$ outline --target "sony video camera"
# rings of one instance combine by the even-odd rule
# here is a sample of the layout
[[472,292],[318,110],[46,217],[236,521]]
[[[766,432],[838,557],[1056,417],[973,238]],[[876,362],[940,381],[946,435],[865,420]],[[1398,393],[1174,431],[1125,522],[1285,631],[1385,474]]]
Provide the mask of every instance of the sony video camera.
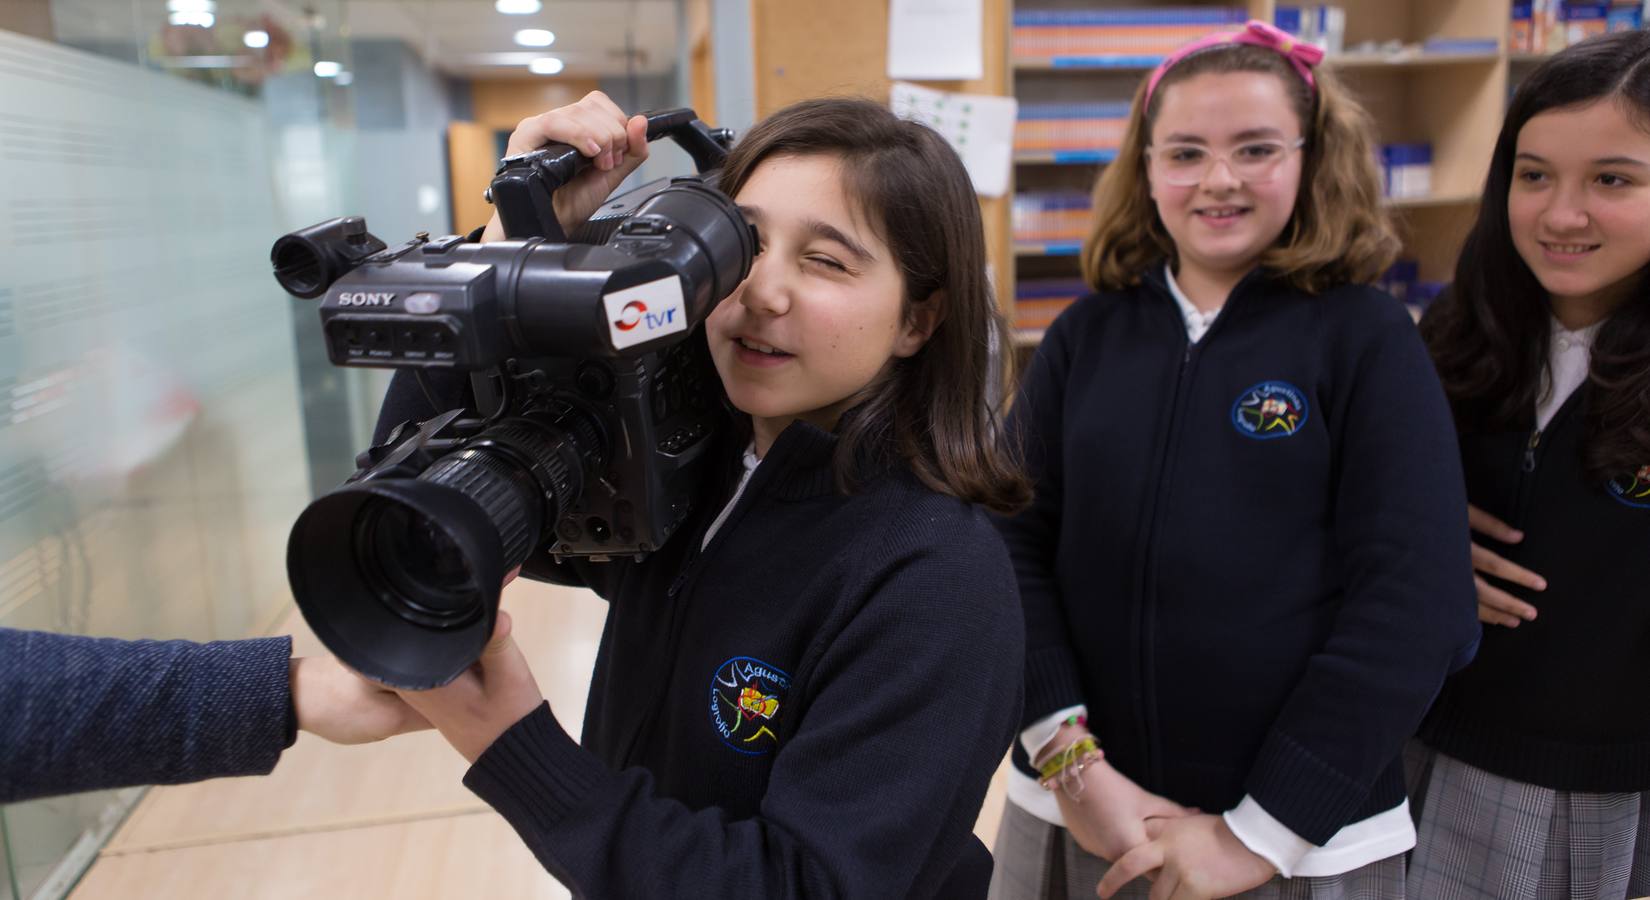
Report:
[[449,682],[476,659],[493,631],[501,584],[508,571],[537,559],[640,557],[659,547],[685,519],[720,416],[719,387],[698,325],[749,274],[755,250],[754,232],[714,181],[732,136],[708,128],[688,109],[648,115],[648,140],[669,135],[692,156],[700,175],[657,181],[610,200],[568,241],[551,205],[552,194],[590,163],[579,151],[561,144],[503,160],[489,191],[509,239],[485,244],[422,235],[393,249],[370,235],[361,217],[337,218],[281,237],[271,249],[276,278],[287,291],[304,299],[326,295],[319,308],[330,360],[335,365],[413,369],[469,372],[478,405],[399,425],[385,443],[360,454],[356,475],[306,508],[293,527],[288,548],[288,576],[300,610],[324,644],[355,670],[392,686],[421,690]]

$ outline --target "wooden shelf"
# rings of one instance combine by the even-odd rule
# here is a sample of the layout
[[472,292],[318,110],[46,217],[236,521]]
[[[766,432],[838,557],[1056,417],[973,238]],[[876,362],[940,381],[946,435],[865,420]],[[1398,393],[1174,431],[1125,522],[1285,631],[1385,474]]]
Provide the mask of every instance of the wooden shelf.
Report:
[[[1325,64],[1337,69],[1406,68],[1465,65],[1490,65],[1504,57],[1501,53],[1445,53],[1402,52],[1396,53],[1346,53],[1326,56]],[[1112,56],[1068,56],[1043,59],[1022,59],[1014,61],[1013,66],[1016,72],[1120,72],[1147,71],[1156,67],[1164,57]],[[1523,55],[1533,62],[1545,59],[1547,55]],[[1519,61],[1520,56],[1507,57]]]
[[1478,193],[1464,193],[1437,194],[1420,197],[1396,198],[1386,198],[1384,202],[1388,207],[1397,209],[1450,206],[1459,205],[1470,205],[1479,201],[1482,196]]
[[1080,253],[1082,240],[1072,240],[1070,241],[1035,242],[1027,242],[1015,241],[1014,246],[1014,256],[1019,257],[1055,257],[1060,256],[1075,257]]
[[1064,56],[1045,58],[1029,58],[1015,59],[1012,64],[1015,71],[1032,72],[1061,71],[1111,71],[1115,72],[1146,71],[1154,68],[1166,57],[1158,56]]
[[[1385,208],[1401,222],[1405,243],[1402,257],[1419,261],[1422,281],[1447,280],[1480,198],[1483,174],[1495,146],[1510,86],[1552,54],[1511,53],[1506,50],[1507,0],[1336,0],[1346,13],[1345,47],[1371,47],[1397,40],[1408,46],[1401,52],[1342,52],[1325,57],[1324,65],[1336,71],[1375,121],[1378,143],[1428,143],[1432,150],[1432,196],[1384,200]],[[1005,58],[1009,89],[1025,104],[1128,103],[1142,77],[1163,59],[1156,53]],[[1096,154],[1014,153],[1014,178],[1022,190],[1081,189],[1079,185],[1105,169]],[[1055,258],[1079,254],[1081,241],[1013,241],[1010,283],[1076,267]],[[1117,5],[1109,0],[1009,0],[1010,9],[1106,9]],[[1275,0],[1222,1],[1225,5],[1244,6],[1251,17],[1271,22],[1279,3]],[[1175,8],[1186,0],[1128,0],[1127,6]]]
[[1426,53],[1354,53],[1340,54],[1326,57],[1324,62],[1333,68],[1353,70],[1391,68],[1423,68],[1439,66],[1478,65],[1491,65],[1502,59],[1500,53]]
[[1039,165],[1092,165],[1109,163],[1115,160],[1118,151],[1111,149],[1095,150],[1029,151],[1015,153],[1013,159],[1016,164]]

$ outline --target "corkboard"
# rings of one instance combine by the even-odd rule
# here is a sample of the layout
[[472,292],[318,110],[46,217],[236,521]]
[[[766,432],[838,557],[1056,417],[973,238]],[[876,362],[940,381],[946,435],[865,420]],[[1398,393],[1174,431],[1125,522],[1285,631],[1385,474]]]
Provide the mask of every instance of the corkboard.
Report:
[[[795,0],[752,0],[752,28],[757,116],[763,116],[798,100],[831,95],[858,95],[888,103],[891,82],[887,75],[889,0],[830,0],[820,3],[800,3]],[[984,0],[983,31],[983,78],[970,81],[927,81],[919,83],[935,89],[1004,96],[1012,93],[1007,55],[1010,20],[1010,0]],[[1013,270],[1009,228],[1010,197],[980,198],[988,251],[993,268],[999,301],[1006,309],[1012,300]]]

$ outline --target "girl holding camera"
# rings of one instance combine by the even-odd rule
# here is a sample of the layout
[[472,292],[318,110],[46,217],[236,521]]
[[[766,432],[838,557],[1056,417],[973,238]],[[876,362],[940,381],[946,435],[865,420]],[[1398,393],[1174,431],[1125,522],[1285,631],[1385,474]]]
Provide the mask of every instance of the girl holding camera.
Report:
[[1002,523],[1018,575],[1027,624],[1026,713],[998,849],[993,896],[1006,898],[1086,896],[1217,897],[1399,897],[1414,831],[1405,802],[1401,752],[1446,675],[1476,640],[1461,477],[1446,401],[1405,308],[1368,284],[1387,267],[1399,246],[1382,208],[1368,117],[1320,62],[1322,52],[1258,21],[1243,30],[1198,40],[1165,61],[1138,90],[1122,150],[1095,186],[1094,223],[1081,259],[1094,293],[1079,299],[1048,329],[1010,416],[1037,488],[1032,507]]
[[[719,183],[759,232],[758,254],[748,279],[709,316],[704,331],[729,407],[726,477],[706,486],[688,524],[645,562],[567,563],[564,580],[590,586],[610,603],[580,743],[558,725],[508,635],[507,616],[476,669],[440,690],[402,695],[473,763],[465,782],[506,817],[546,867],[583,897],[983,897],[991,860],[971,831],[992,775],[1018,724],[1023,643],[1012,566],[986,511],[1013,512],[1028,500],[1028,484],[995,440],[992,345],[1004,332],[989,289],[978,204],[961,160],[937,133],[867,101],[820,100],[785,108],[747,133],[726,160]],[[521,123],[512,152],[557,140],[582,149],[598,162],[556,197],[563,225],[580,223],[646,152],[644,123],[598,95]],[[424,402],[403,378],[385,408]]]
[[1636,897],[1650,892],[1650,594],[1640,571],[1650,540],[1650,233],[1650,36],[1636,30],[1584,42],[1542,64],[1518,87],[1494,152],[1476,224],[1458,262],[1453,290],[1430,309],[1421,326],[1453,408],[1466,473],[1483,640],[1475,662],[1450,679],[1424,724],[1413,763],[1420,834],[1408,877],[1412,896],[1461,898]]

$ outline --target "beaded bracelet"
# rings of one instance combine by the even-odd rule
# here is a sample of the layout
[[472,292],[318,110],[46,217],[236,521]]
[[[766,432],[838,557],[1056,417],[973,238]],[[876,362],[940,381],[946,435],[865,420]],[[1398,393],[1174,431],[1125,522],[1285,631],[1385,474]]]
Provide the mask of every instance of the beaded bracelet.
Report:
[[1081,802],[1079,798],[1085,787],[1080,775],[1086,767],[1104,757],[1094,737],[1090,735],[1080,738],[1054,754],[1039,767],[1039,783],[1044,789],[1051,790],[1057,784],[1075,802]]

